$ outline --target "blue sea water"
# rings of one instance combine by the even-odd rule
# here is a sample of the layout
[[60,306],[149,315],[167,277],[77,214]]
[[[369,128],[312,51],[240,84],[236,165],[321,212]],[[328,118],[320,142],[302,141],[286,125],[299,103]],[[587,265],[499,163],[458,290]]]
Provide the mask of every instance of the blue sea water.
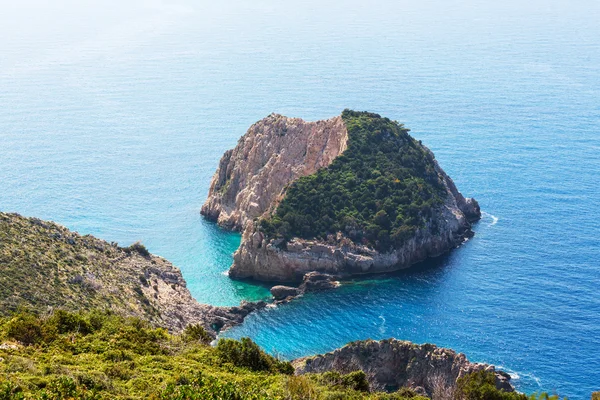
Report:
[[344,2],[256,0],[219,2],[110,0],[88,2],[29,0],[3,3],[0,24],[0,209],[58,221],[69,228],[126,245],[139,240],[180,267],[198,301],[225,306],[269,296],[266,286],[231,280],[225,274],[241,238],[201,219],[199,211],[221,154],[233,146],[249,125],[272,112],[314,120],[339,114],[345,107],[373,111],[405,123],[432,151],[463,193],[479,200],[485,216],[475,227],[476,236],[452,253],[402,273],[348,282],[336,291],[306,296],[290,304],[254,314],[243,325],[223,334],[232,337],[250,336],[269,351],[288,358],[324,352],[356,339],[396,337],[421,343],[430,342],[466,353],[471,360],[493,363],[511,372],[519,389],[529,392],[544,390],[583,400],[600,387],[600,3],[594,0],[566,1],[405,1]]

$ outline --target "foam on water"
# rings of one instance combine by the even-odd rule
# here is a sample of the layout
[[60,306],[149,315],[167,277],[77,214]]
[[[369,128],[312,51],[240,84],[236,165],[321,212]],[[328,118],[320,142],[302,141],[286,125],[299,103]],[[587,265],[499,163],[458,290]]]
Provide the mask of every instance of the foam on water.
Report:
[[487,219],[491,219],[491,221],[489,224],[489,226],[494,226],[498,222],[499,218],[495,216],[484,211],[482,211],[482,218]]

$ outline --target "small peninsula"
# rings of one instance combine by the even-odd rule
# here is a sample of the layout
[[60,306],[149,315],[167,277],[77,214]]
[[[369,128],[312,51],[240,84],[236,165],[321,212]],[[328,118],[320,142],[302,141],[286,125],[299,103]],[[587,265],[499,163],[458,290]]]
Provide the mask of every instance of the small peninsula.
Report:
[[200,324],[214,337],[219,330],[242,322],[245,316],[254,310],[263,307],[265,303],[244,303],[237,307],[217,307],[199,303],[191,296],[180,270],[165,259],[151,254],[139,243],[124,248],[89,235],[81,235],[53,222],[0,212],[0,316],[7,316],[23,308],[43,314],[57,309],[75,312],[89,312],[93,310],[109,310],[123,316],[134,317],[150,322],[154,327],[162,327],[178,333],[191,324]]
[[231,277],[278,282],[299,282],[309,271],[343,276],[387,272],[402,269],[455,248],[472,235],[471,223],[481,218],[480,205],[473,199],[463,197],[449,176],[442,170],[429,149],[409,135],[409,130],[399,123],[374,113],[345,110],[341,115],[324,121],[310,122],[273,114],[251,126],[234,149],[225,153],[213,178],[207,200],[201,210],[202,214],[226,228],[242,232],[242,241],[229,272]]

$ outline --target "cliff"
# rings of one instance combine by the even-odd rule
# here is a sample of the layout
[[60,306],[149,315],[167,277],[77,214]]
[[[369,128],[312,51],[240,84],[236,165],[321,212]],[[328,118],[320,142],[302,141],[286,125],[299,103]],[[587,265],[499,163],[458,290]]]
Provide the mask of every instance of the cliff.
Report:
[[304,274],[315,271],[342,276],[393,271],[441,254],[459,245],[472,234],[471,223],[481,217],[476,200],[464,198],[451,179],[440,167],[431,151],[410,136],[402,125],[376,114],[346,111],[341,116],[325,121],[310,123],[273,114],[252,126],[233,150],[226,152],[212,181],[208,198],[202,209],[204,215],[225,227],[243,231],[241,246],[234,255],[234,262],[229,273],[232,277],[284,282],[301,280]]
[[496,388],[508,392],[514,391],[508,374],[495,370],[494,366],[469,362],[464,354],[458,353],[450,349],[440,348],[430,344],[418,345],[410,342],[393,339],[379,341],[372,340],[352,342],[341,348],[326,354],[303,358],[293,361],[294,366],[297,374],[320,373],[327,371],[338,371],[342,373],[358,370],[364,371],[370,378],[372,385],[378,386],[382,389],[393,390],[403,387],[409,387],[424,395],[434,398],[453,398],[452,394],[457,388],[458,379],[478,371],[484,371],[495,374]]
[[142,245],[138,244],[123,248],[88,235],[82,236],[57,224],[35,218],[26,218],[16,214],[0,213],[0,315],[7,315],[22,306],[42,312],[58,309],[73,311],[100,310],[109,310],[125,316],[139,317],[154,324],[177,332],[190,324],[200,323],[212,332],[241,322],[248,313],[264,304],[244,304],[239,307],[217,307],[200,304],[191,296],[179,269],[163,258],[150,254]]
[[201,210],[201,214],[227,228],[241,231],[255,218],[260,216],[276,202],[286,186],[300,177],[312,174],[331,163],[335,158],[345,150],[347,139],[347,131],[340,116],[325,121],[307,122],[297,118],[289,118],[276,114],[272,114],[264,119],[254,124],[239,141],[235,149],[227,151],[222,158],[210,186],[210,195]]

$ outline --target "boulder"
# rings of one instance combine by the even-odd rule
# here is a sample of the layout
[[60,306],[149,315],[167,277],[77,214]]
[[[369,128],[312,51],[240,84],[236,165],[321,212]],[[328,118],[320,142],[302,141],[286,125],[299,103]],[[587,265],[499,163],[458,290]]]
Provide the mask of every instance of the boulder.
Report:
[[275,300],[283,300],[290,297],[295,297],[302,293],[300,291],[298,288],[288,286],[279,285],[271,287],[270,291]]

